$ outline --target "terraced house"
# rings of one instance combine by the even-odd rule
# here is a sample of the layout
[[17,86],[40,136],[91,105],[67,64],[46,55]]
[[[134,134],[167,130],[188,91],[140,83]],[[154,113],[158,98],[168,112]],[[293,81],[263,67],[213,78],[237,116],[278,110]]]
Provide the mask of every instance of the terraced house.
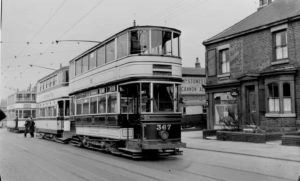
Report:
[[209,129],[214,129],[223,127],[223,123],[225,119],[239,120],[241,127],[254,126],[258,126],[262,129],[268,131],[293,131],[300,127],[300,48],[300,0],[259,0],[260,6],[257,11],[222,32],[203,42],[206,48],[206,65],[207,79],[205,88],[208,104],[208,120],[207,124]]

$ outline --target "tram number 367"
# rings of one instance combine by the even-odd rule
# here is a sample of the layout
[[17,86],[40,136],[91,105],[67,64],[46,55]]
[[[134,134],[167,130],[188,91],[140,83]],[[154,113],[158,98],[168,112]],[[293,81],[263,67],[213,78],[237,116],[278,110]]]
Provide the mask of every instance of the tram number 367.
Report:
[[157,130],[160,131],[169,131],[171,127],[171,124],[157,124]]

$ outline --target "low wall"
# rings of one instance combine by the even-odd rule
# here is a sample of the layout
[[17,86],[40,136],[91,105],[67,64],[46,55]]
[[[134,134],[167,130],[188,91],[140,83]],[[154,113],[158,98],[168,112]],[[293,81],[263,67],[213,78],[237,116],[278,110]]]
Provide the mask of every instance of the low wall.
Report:
[[298,132],[294,133],[288,133],[282,136],[282,145],[295,146],[300,146],[300,133]]
[[280,140],[282,135],[282,133],[249,133],[241,132],[223,131],[217,131],[216,136],[217,136],[217,140],[230,141],[238,141],[245,142],[262,143],[266,143],[267,141]]

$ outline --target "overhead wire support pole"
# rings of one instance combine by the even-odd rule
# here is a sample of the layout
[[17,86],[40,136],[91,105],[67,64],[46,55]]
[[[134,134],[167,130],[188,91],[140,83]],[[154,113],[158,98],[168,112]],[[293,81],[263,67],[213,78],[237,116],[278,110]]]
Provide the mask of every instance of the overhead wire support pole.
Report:
[[99,41],[85,40],[56,40],[54,41],[58,44],[60,42],[85,42],[96,43],[100,43],[98,44],[103,43]]
[[57,70],[57,69],[45,67],[31,64],[28,65],[31,67],[37,67],[51,70]]

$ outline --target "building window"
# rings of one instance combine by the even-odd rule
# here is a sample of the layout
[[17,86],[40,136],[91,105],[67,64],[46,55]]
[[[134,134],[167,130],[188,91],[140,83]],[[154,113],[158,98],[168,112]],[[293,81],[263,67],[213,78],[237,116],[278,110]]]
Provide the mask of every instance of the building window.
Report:
[[274,37],[273,37],[275,42],[274,45],[275,60],[279,60],[288,58],[288,54],[287,41],[287,31],[285,30],[282,31],[274,32]]
[[288,83],[284,83],[283,86],[283,112],[286,113],[291,113],[292,111],[292,102],[291,93],[290,84]]
[[270,83],[268,86],[269,96],[268,100],[269,104],[269,112],[279,112],[280,108],[279,110],[279,91],[278,84],[274,83]]
[[[267,83],[267,92],[266,90],[268,105],[268,112],[267,117],[269,115],[275,117],[273,116],[279,114],[284,115],[289,115],[294,113],[295,111],[295,99],[294,84],[293,80],[280,80],[280,77],[279,80],[273,81],[269,83]],[[288,78],[290,77],[286,77],[284,78]]]
[[231,96],[231,93],[229,92],[222,92],[220,93],[215,93],[213,103],[214,101],[214,108],[215,116],[214,114],[215,120],[215,125],[223,125],[229,122],[231,122],[237,119],[238,115],[238,106],[236,97]]
[[219,51],[219,56],[220,68],[221,74],[228,73],[230,72],[230,67],[229,56],[228,52],[229,54],[229,49],[224,49]]

